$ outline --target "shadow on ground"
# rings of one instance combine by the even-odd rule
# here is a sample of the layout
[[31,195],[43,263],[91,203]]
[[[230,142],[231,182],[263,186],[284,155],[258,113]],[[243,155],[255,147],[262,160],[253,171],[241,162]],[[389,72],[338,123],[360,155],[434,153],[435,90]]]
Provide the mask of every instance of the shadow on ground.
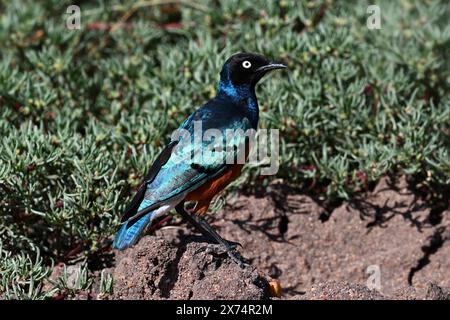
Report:
[[[116,266],[108,270],[113,274],[115,282],[113,299],[269,299],[268,282],[276,280],[282,287],[281,299],[445,299],[450,297],[446,288],[450,286],[448,272],[450,265],[450,212],[447,208],[437,209],[408,188],[405,179],[383,178],[370,193],[342,205],[327,213],[328,219],[320,219],[326,210],[311,198],[293,191],[280,183],[270,185],[265,195],[237,195],[227,200],[227,207],[208,219],[224,238],[239,242],[244,246],[239,251],[251,262],[251,268],[241,269],[226,257],[214,256],[198,250],[206,245],[200,237],[187,236],[193,232],[183,224],[172,224],[157,231],[155,235],[144,237],[135,247],[116,255]],[[368,290],[368,283],[379,286],[378,290]],[[374,283],[374,272],[380,274]]]

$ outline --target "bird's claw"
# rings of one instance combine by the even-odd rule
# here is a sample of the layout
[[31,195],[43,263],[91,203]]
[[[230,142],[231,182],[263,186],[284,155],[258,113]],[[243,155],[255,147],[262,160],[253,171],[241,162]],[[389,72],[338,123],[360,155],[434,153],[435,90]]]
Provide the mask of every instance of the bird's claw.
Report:
[[227,251],[227,250],[224,246],[217,244],[208,244],[196,250],[195,254],[197,254],[201,252],[205,252],[211,254],[222,255],[226,253]]
[[232,261],[236,263],[239,267],[244,268],[248,266],[241,254],[235,249],[238,245],[242,247],[239,243],[235,242],[232,242],[228,241],[229,245],[230,246],[226,247],[220,244],[209,244],[199,249],[194,253],[197,254],[203,252],[219,256],[226,254],[230,257]]
[[231,241],[227,241],[228,245],[229,243],[230,249],[235,249],[239,246],[241,248],[243,248],[242,244],[238,242]]
[[236,263],[239,267],[243,269],[249,266],[250,265],[246,262],[245,261],[241,254],[236,250],[228,250],[227,252],[232,261]]

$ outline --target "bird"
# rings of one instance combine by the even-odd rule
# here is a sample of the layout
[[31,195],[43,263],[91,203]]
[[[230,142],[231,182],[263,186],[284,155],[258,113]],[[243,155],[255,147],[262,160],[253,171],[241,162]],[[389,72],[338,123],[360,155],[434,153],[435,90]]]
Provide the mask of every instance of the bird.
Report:
[[[166,215],[173,209],[208,239],[224,250],[236,263],[243,265],[242,258],[236,250],[239,243],[225,240],[214,230],[204,218],[214,197],[240,175],[244,164],[237,161],[224,161],[224,157],[230,156],[235,160],[240,156],[239,152],[244,152],[247,158],[249,152],[248,138],[238,134],[231,142],[218,139],[210,143],[215,147],[209,156],[192,156],[204,152],[207,147],[206,142],[192,143],[192,138],[181,135],[176,139],[172,138],[156,158],[132,200],[123,213],[120,227],[113,241],[113,248],[123,250],[135,244],[145,229],[157,218]],[[254,53],[243,52],[235,54],[228,58],[221,69],[219,83],[214,97],[191,114],[177,129],[183,132],[195,135],[196,124],[201,123],[201,134],[211,129],[218,130],[221,134],[228,130],[258,130],[259,110],[255,89],[257,83],[271,70],[287,68],[284,64],[273,62],[264,56]],[[192,202],[196,205],[190,210],[186,210],[186,202]],[[244,146],[244,151],[240,147]]]

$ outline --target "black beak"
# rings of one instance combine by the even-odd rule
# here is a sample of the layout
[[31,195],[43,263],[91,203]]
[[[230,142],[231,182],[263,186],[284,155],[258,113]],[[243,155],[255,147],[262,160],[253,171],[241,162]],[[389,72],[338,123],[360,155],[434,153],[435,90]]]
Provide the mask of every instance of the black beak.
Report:
[[277,69],[281,69],[288,68],[284,65],[279,63],[271,63],[267,65],[265,65],[263,66],[257,69],[256,68],[256,73],[265,73],[271,70]]
[[284,65],[279,63],[269,63],[269,64],[262,66],[256,69],[254,73],[252,81],[254,85],[266,74],[270,71],[273,70],[277,69],[281,69],[288,68]]

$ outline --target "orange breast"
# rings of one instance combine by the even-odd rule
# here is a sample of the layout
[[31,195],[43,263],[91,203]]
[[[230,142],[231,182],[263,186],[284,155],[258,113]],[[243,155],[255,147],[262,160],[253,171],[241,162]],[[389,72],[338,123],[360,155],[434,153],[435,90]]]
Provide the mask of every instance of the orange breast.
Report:
[[187,201],[196,201],[197,204],[194,210],[197,214],[201,215],[205,214],[208,209],[210,203],[214,196],[224,189],[227,185],[237,178],[240,174],[243,166],[243,164],[235,164],[229,167],[231,168],[225,170],[222,174],[212,179],[211,179],[201,186],[188,194],[185,199]]

